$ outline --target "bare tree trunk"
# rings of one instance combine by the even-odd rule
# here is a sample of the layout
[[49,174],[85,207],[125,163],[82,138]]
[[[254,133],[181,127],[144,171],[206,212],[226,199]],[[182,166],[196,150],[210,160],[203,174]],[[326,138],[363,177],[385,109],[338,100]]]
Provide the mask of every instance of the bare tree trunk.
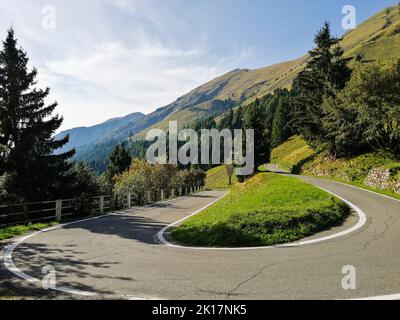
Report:
[[232,178],[234,170],[234,168],[232,164],[229,164],[225,165],[226,172],[228,177],[229,182],[229,186],[233,185],[232,184]]

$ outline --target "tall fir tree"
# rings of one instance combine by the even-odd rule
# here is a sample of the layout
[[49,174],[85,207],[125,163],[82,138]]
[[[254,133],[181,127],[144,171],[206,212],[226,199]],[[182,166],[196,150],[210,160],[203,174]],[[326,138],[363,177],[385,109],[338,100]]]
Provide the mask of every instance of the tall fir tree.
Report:
[[276,112],[275,112],[272,124],[271,143],[272,149],[288,139],[292,133],[290,127],[288,124],[290,121],[290,108],[288,96],[280,96],[277,106]]
[[335,95],[335,91],[343,88],[351,76],[351,69],[347,66],[351,59],[342,57],[344,52],[339,43],[341,39],[332,36],[329,23],[327,21],[321,30],[315,35],[315,41],[316,47],[309,52],[310,58],[304,71],[301,72],[295,80],[293,86],[293,90],[294,96],[291,103],[294,109],[294,120],[297,131],[309,142],[313,144],[318,144],[326,142],[326,132],[323,122],[325,115],[322,105],[324,97],[331,97]]
[[265,121],[266,117],[263,108],[258,99],[256,101],[246,108],[243,118],[243,129],[254,129],[254,159],[255,169],[258,170],[258,167],[269,162],[270,161],[271,147],[269,138],[270,134],[266,125]]
[[69,137],[59,140],[53,138],[55,131],[62,125],[63,118],[57,115],[52,115],[58,103],[45,106],[45,99],[49,93],[49,87],[44,90],[35,87],[37,74],[37,69],[28,70],[28,58],[26,52],[20,48],[14,35],[14,30],[10,29],[0,52],[0,144],[2,148],[1,152],[0,175],[7,175],[6,190],[16,195],[21,199],[31,201],[57,198],[62,196],[63,188],[67,187],[70,181],[69,171],[71,167],[67,160],[74,155],[75,150],[55,155],[55,150],[59,149],[68,142]]
[[112,180],[115,176],[120,174],[128,170],[131,164],[132,160],[131,156],[129,154],[123,145],[117,145],[116,147],[109,157],[109,165],[107,173],[110,180]]

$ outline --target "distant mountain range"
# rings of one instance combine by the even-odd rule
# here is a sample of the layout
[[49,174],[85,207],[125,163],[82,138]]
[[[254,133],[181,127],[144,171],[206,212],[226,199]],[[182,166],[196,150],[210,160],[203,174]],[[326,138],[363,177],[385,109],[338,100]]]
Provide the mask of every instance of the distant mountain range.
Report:
[[108,136],[112,136],[114,133],[113,131],[132,122],[138,121],[146,116],[141,113],[132,113],[128,115],[123,117],[110,119],[100,124],[88,127],[79,127],[63,131],[56,135],[56,138],[59,139],[69,135],[70,138],[69,143],[64,146],[59,152],[63,152],[70,149],[74,148],[78,149],[81,147],[97,142],[102,139],[107,139]]
[[[58,135],[58,137],[70,132],[71,138],[70,146],[75,146],[77,150],[76,158],[90,163],[103,161],[117,144],[126,141],[132,141],[144,138],[148,129],[155,128],[167,129],[169,121],[176,120],[181,127],[193,122],[205,116],[216,116],[236,106],[248,104],[257,98],[273,92],[278,88],[290,88],[295,77],[304,67],[308,58],[307,54],[298,59],[255,70],[237,69],[227,73],[197,88],[168,105],[158,109],[149,115],[135,114],[122,118],[111,120],[111,125],[107,122],[90,128],[79,128],[68,130]],[[349,57],[356,57],[366,63],[373,61],[379,61],[383,62],[396,58],[400,58],[400,14],[397,6],[382,11],[361,24],[356,29],[345,33],[341,44],[345,51],[345,55]]]

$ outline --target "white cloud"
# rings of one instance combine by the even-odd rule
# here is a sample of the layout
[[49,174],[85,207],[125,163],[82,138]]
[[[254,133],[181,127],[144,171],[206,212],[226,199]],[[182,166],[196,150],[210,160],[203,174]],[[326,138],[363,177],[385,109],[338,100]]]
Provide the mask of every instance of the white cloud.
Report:
[[[0,0],[0,29],[4,32],[12,22],[20,42],[27,51],[32,63],[39,69],[39,87],[48,86],[52,89],[49,101],[56,100],[60,103],[57,111],[65,117],[64,129],[75,126],[96,124],[109,118],[139,111],[148,114],[157,108],[168,104],[197,86],[213,78],[238,66],[248,56],[249,52],[236,49],[227,55],[222,56],[209,47],[206,31],[185,29],[190,27],[190,21],[181,18],[177,12],[162,7],[168,4],[143,1],[117,0],[63,1],[65,0],[41,1],[21,0],[11,3],[7,0]],[[49,3],[55,5],[57,16],[57,30],[47,31],[41,28],[41,7]]]
[[[46,64],[46,73],[60,80],[53,95],[58,97],[64,82],[75,83],[79,85],[78,90],[67,89],[68,97],[61,93],[59,110],[69,118],[67,108],[71,108],[72,103],[79,104],[80,109],[93,110],[92,114],[88,113],[79,117],[86,119],[86,123],[93,123],[104,119],[104,115],[117,116],[136,111],[148,113],[158,107],[166,105],[201,84],[228,70],[224,70],[225,66],[235,65],[234,61],[225,61],[216,57],[209,63],[202,63],[207,57],[208,53],[197,49],[187,50],[188,51],[163,46],[158,43],[151,45],[146,43],[142,46],[130,49],[121,43],[105,43],[94,47],[93,54],[83,57],[72,57],[59,61],[51,61]],[[99,95],[103,99],[98,99]]]

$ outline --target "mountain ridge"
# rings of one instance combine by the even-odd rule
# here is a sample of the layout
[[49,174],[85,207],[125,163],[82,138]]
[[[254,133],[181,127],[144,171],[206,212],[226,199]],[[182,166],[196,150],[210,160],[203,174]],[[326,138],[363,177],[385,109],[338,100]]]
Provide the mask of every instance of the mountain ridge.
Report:
[[[178,121],[179,127],[181,128],[205,116],[216,116],[236,106],[249,104],[257,98],[273,93],[275,89],[280,88],[290,89],[293,81],[299,72],[303,70],[308,58],[308,53],[299,58],[256,69],[235,69],[197,87],[168,105],[160,108],[137,121],[127,123],[114,131],[113,135],[84,148],[77,148],[77,158],[90,162],[106,157],[106,152],[110,153],[115,145],[124,141],[132,141],[144,139],[147,131],[153,128],[167,129],[169,121]],[[366,63],[372,61],[387,61],[394,58],[399,57],[400,39],[400,17],[398,6],[384,9],[359,25],[353,30],[347,32],[343,35],[341,43],[347,57],[354,57],[358,56]],[[355,64],[354,58],[350,65]]]
[[83,126],[65,130],[59,133],[54,137],[59,140],[69,134],[70,139],[68,143],[62,149],[58,150],[59,153],[64,152],[73,148],[78,148],[83,146],[94,142],[100,139],[105,138],[109,135],[115,130],[127,123],[130,123],[134,121],[137,121],[144,117],[145,115],[139,112],[134,112],[122,117],[111,118],[99,124],[91,126]]

